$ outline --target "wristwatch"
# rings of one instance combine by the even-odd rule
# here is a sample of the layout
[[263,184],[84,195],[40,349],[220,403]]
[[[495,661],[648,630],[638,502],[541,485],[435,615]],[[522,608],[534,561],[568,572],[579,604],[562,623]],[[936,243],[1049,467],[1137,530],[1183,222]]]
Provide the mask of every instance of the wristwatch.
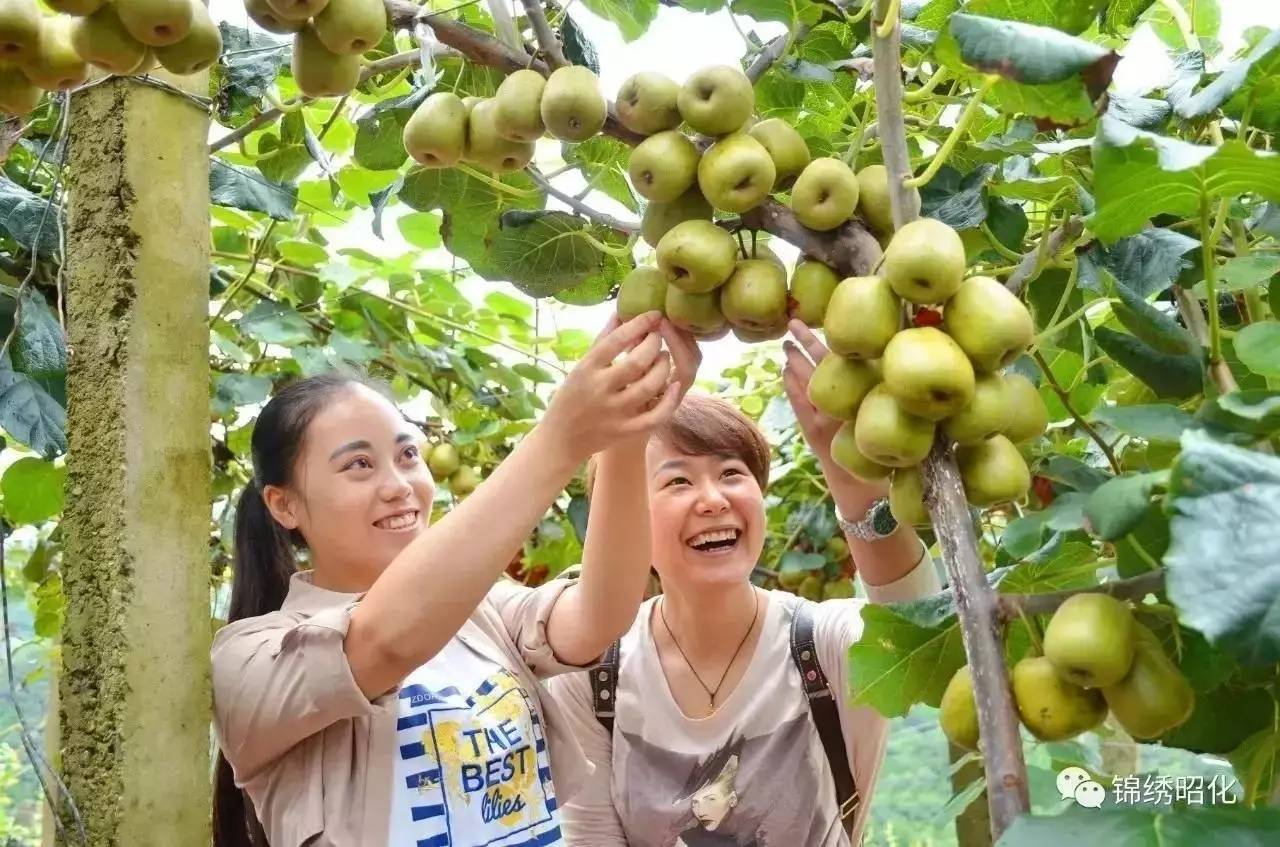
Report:
[[891,512],[888,498],[883,497],[876,500],[870,505],[862,518],[856,521],[850,521],[843,516],[837,506],[835,511],[837,522],[841,530],[851,536],[866,541],[876,541],[892,535],[898,527],[898,522]]

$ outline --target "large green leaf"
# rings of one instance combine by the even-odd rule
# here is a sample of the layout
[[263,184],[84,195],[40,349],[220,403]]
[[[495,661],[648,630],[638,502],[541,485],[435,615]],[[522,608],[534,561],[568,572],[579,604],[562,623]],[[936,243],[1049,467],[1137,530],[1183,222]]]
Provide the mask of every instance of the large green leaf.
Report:
[[1079,275],[1081,288],[1103,294],[1107,289],[1098,272],[1104,268],[1121,284],[1139,297],[1147,298],[1166,289],[1190,263],[1185,257],[1188,252],[1200,246],[1198,240],[1165,228],[1151,227],[1109,245],[1094,242],[1079,258]]
[[1090,494],[1084,506],[1087,527],[1093,535],[1105,541],[1113,541],[1126,535],[1142,521],[1150,503],[1152,493],[1168,481],[1168,472],[1158,471],[1114,478],[1096,489]]
[[733,13],[749,16],[759,21],[774,21],[782,23],[793,29],[798,22],[814,26],[822,18],[823,10],[814,0],[732,0],[729,7]]
[[32,250],[37,244],[41,257],[51,257],[60,250],[58,235],[59,218],[64,214],[60,207],[50,205],[47,201],[0,174],[0,225],[23,249]]
[[403,140],[404,128],[416,108],[430,93],[431,89],[423,87],[407,95],[380,103],[356,121],[357,130],[353,150],[354,161],[360,166],[374,171],[398,169],[408,159]]
[[1093,419],[1104,423],[1125,434],[1150,441],[1177,443],[1186,429],[1195,425],[1195,420],[1191,415],[1175,406],[1163,404],[1129,406],[1101,406],[1093,412]]
[[1081,77],[1091,94],[1091,99],[1099,95],[1107,86],[1119,57],[1116,52],[1052,28],[961,13],[956,13],[950,17],[949,28],[964,63],[984,72],[997,74],[1012,81],[1035,85],[1061,82]]
[[1246,109],[1250,111],[1250,125],[1274,132],[1280,129],[1280,29],[1275,29],[1257,45],[1271,44],[1269,51],[1254,60],[1241,86],[1223,108],[1224,112],[1234,118],[1241,119]]
[[1181,399],[1193,396],[1201,392],[1203,384],[1202,373],[1199,357],[1191,354],[1172,355],[1161,352],[1151,347],[1135,336],[1117,332],[1105,327],[1099,327],[1094,330],[1094,337],[1099,346],[1116,362],[1148,386],[1162,399]]
[[[1207,86],[1193,96],[1176,104],[1175,110],[1179,116],[1185,119],[1197,118],[1211,113],[1233,96],[1239,98],[1240,104],[1263,102],[1265,112],[1268,104],[1275,106],[1275,87],[1280,84],[1280,29],[1275,29],[1244,57],[1231,63]],[[1268,119],[1276,116],[1266,114]]]
[[1097,554],[1089,544],[1073,541],[1065,544],[1052,556],[1042,561],[1021,563],[1012,568],[999,584],[999,592],[1016,594],[1031,593],[1041,593],[1085,587],[1096,584],[1095,572],[1099,566]]
[[1280,809],[1248,810],[1215,805],[1180,807],[1119,807],[1109,804],[1100,809],[1088,808],[1072,803],[1064,813],[1054,816],[1021,815],[1005,832],[998,842],[998,847],[1079,847],[1083,845],[1138,847],[1266,847],[1280,838]]
[[563,153],[566,162],[580,167],[588,183],[634,212],[639,210],[639,203],[626,176],[631,148],[618,140],[604,135],[597,135],[580,144],[565,145]]
[[4,499],[4,511],[11,523],[18,524],[37,524],[55,516],[62,510],[66,468],[38,458],[24,457],[7,468],[0,480],[0,491]]
[[1183,436],[1181,453],[1174,466],[1168,502],[1172,540],[1164,559],[1168,574],[1168,592],[1185,624],[1203,633],[1211,643],[1224,647],[1246,664],[1260,665],[1280,661],[1280,558],[1275,555],[1275,528],[1280,522],[1280,459],[1212,440],[1194,429]]
[[1107,0],[1059,0],[1052,2],[1045,0],[971,0],[966,7],[967,12],[977,15],[1051,27],[1075,35],[1088,28],[1096,18],[1100,9],[1107,5]]
[[259,104],[263,95],[274,86],[279,71],[290,60],[290,42],[259,31],[252,31],[221,21],[219,25],[223,48],[218,64],[211,70],[211,87],[217,91],[214,97],[218,120],[229,125],[237,125],[249,119],[251,110]]
[[973,228],[982,223],[987,217],[987,204],[984,196],[984,187],[996,170],[994,165],[983,165],[963,176],[960,171],[946,166],[920,191],[922,216],[934,218],[957,230]]
[[1246,326],[1238,332],[1235,338],[1235,350],[1241,362],[1255,373],[1273,377],[1280,377],[1280,321],[1268,320]]
[[286,221],[292,218],[296,206],[298,190],[297,185],[273,183],[250,169],[228,163],[214,156],[210,161],[209,183],[210,199],[214,204],[249,211],[262,212],[277,220]]
[[1240,432],[1263,436],[1280,431],[1280,391],[1264,389],[1239,390],[1217,396],[1203,405],[1198,413],[1199,417],[1221,427]]
[[1173,355],[1190,354],[1196,347],[1196,342],[1190,334],[1170,313],[1156,308],[1126,285],[1120,284],[1113,288],[1121,303],[1112,307],[1125,328],[1157,351]]
[[1108,242],[1141,231],[1151,217],[1163,212],[1187,217],[1198,216],[1202,197],[1213,199],[1255,193],[1272,200],[1280,200],[1280,156],[1259,154],[1238,142],[1228,142],[1219,147],[1201,146],[1139,130],[1113,119],[1102,118],[1093,149],[1095,172],[1094,186],[1097,209],[1087,223],[1099,237]]
[[657,14],[658,0],[582,0],[582,4],[594,14],[615,24],[625,41],[633,41],[643,35]]
[[257,304],[237,322],[240,330],[248,336],[260,342],[288,346],[293,346],[309,342],[314,340],[312,329],[302,315],[289,307],[270,301],[262,301]]
[[1133,25],[1147,8],[1153,4],[1156,0],[1111,0],[1106,9],[1103,25],[1104,29],[1109,32],[1116,32],[1122,27],[1129,27]]
[[959,626],[953,623],[935,627],[922,627],[902,617],[890,607],[870,603],[862,609],[863,636],[849,650],[849,681],[857,703],[871,705],[884,716],[903,716],[914,703],[923,702],[936,707],[952,675],[965,661]]
[[10,349],[13,365],[15,369],[43,382],[60,381],[65,378],[67,359],[65,339],[61,326],[42,295],[39,291],[29,287],[22,293],[22,306],[19,326]]
[[533,212],[516,211],[505,214],[500,227],[491,240],[491,260],[499,272],[529,296],[546,297],[578,284],[594,273],[602,270],[606,254],[592,243],[591,225],[580,217],[561,211]]
[[26,375],[13,370],[7,355],[0,360],[0,428],[9,435],[47,458],[51,458],[66,450],[66,413],[63,407],[34,380]]

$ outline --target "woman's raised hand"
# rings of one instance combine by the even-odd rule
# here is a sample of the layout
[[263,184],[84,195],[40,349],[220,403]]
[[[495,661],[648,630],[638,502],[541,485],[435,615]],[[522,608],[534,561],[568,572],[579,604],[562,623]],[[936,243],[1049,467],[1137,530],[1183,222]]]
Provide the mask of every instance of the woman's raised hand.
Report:
[[[620,324],[613,316],[582,360],[573,368],[554,396],[540,426],[550,438],[576,460],[582,460],[622,439],[648,432],[671,415],[683,395],[680,369],[688,371],[690,353],[672,340],[674,331],[656,310]],[[675,358],[662,348],[665,337],[671,345]]]
[[786,360],[783,373],[784,388],[805,439],[824,466],[829,465],[831,441],[842,422],[817,410],[809,399],[808,392],[809,383],[817,363],[831,353],[824,343],[801,320],[790,320],[788,327],[799,346],[790,340],[784,343]]

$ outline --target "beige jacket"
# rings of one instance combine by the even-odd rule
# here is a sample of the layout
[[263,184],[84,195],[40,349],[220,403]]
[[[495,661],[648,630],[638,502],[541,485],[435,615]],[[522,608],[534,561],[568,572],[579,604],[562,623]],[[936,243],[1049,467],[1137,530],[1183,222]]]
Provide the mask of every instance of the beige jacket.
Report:
[[[236,781],[250,796],[272,847],[386,847],[389,827],[398,688],[370,702],[354,681],[343,646],[352,610],[363,595],[337,593],[313,586],[308,572],[295,575],[281,611],[228,624],[217,633],[212,650],[216,729],[220,745],[235,773]],[[571,581],[559,580],[532,590],[504,579],[495,585],[455,637],[520,679],[547,730],[552,774],[558,798],[572,797],[593,770],[555,701],[544,693],[538,680],[574,669],[555,658],[546,639],[546,624],[553,605]]]

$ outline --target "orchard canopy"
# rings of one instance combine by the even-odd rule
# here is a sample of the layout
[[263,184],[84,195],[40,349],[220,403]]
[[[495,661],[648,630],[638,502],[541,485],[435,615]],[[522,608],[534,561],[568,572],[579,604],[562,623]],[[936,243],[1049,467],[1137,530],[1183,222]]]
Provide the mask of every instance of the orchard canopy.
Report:
[[[0,415],[8,655],[13,683],[0,729],[0,840],[67,844],[126,845],[166,808],[176,843],[208,843],[208,635],[226,616],[235,497],[251,474],[248,451],[255,415],[274,388],[299,377],[354,366],[385,380],[429,441],[441,512],[469,493],[533,426],[551,393],[611,314],[657,309],[702,340],[701,389],[728,398],[761,424],[773,446],[768,538],[754,581],[819,599],[853,595],[855,570],[819,470],[782,392],[780,341],[789,315],[821,330],[830,349],[809,391],[815,406],[843,420],[835,458],[860,478],[890,480],[892,514],[921,528],[950,587],[928,600],[865,609],[865,633],[848,658],[859,701],[896,720],[867,838],[871,844],[1175,844],[1280,842],[1280,270],[1280,8],[1254,0],[602,0],[214,0],[0,0]],[[506,572],[533,586],[580,561],[588,506],[577,481],[540,524]],[[146,666],[185,700],[139,713]],[[163,538],[181,550],[152,570],[137,541]],[[146,447],[184,436],[186,447],[149,458]],[[181,708],[183,733],[151,732]]]

